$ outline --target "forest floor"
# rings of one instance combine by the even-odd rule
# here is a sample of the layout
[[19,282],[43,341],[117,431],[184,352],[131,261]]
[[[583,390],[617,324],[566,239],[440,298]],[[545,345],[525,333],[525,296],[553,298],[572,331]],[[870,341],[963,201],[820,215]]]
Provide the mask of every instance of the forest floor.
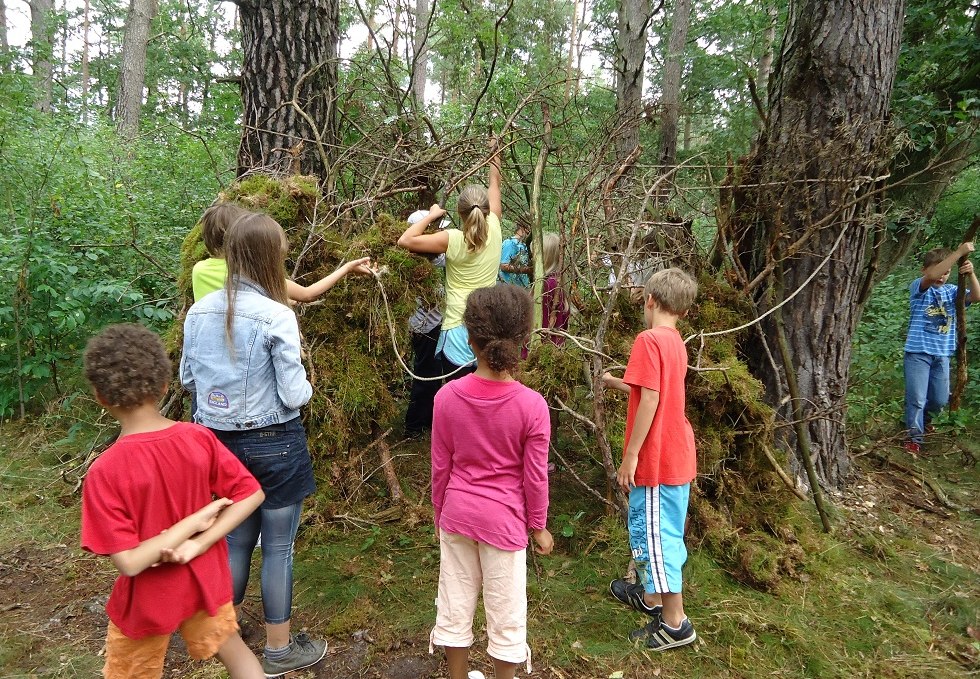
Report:
[[[630,645],[625,635],[645,621],[609,598],[605,587],[625,568],[629,555],[625,534],[615,517],[603,516],[569,473],[559,469],[553,477],[550,527],[557,540],[551,557],[529,557],[529,632],[535,676],[550,679],[685,677],[960,677],[980,675],[980,447],[975,434],[935,435],[926,454],[914,459],[890,442],[880,443],[855,451],[856,471],[845,493],[831,496],[835,530],[830,536],[819,533],[812,506],[800,502],[795,529],[807,554],[802,572],[766,593],[737,584],[710,557],[694,547],[685,574],[685,605],[700,637],[696,645],[659,655]],[[308,504],[297,548],[294,626],[329,639],[329,656],[316,667],[290,677],[408,679],[447,677],[441,653],[428,654],[428,632],[433,620],[438,558],[426,494],[427,454],[425,441],[393,446],[407,497],[397,516],[385,511],[384,487],[372,478],[357,503],[317,498]],[[115,574],[109,560],[82,552],[78,546],[79,496],[71,469],[91,443],[80,429],[60,428],[56,419],[3,424],[0,438],[0,677],[97,677],[106,621],[104,606]],[[165,677],[224,677],[220,664],[188,662],[178,639],[171,644]],[[245,640],[259,651],[263,643],[255,573],[246,604]],[[479,622],[471,666],[492,675],[485,651],[485,631]]]

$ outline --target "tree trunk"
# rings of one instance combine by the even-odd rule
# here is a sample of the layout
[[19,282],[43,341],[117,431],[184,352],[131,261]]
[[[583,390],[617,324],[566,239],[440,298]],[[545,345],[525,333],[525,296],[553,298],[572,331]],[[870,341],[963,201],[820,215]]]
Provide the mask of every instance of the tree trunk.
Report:
[[[743,167],[744,185],[735,193],[736,255],[747,288],[755,293],[760,313],[801,291],[761,325],[770,351],[760,342],[746,348],[753,372],[766,385],[768,400],[785,414],[799,412],[805,420],[820,480],[833,487],[844,485],[850,462],[845,439],[845,402],[853,332],[860,317],[860,298],[870,220],[863,219],[874,204],[866,196],[876,185],[873,179],[889,164],[886,122],[899,53],[904,12],[903,0],[868,3],[855,0],[807,0],[793,6],[770,88],[769,123]],[[800,403],[782,403],[788,371],[798,384]],[[777,350],[780,316],[787,333],[787,356]],[[781,429],[786,443],[797,450],[799,442],[788,426]]]
[[54,5],[53,0],[30,0],[29,4],[31,19],[31,52],[32,68],[39,92],[38,100],[35,105],[40,111],[50,111],[52,99],[52,57],[51,22]]
[[616,85],[616,111],[620,126],[620,130],[616,140],[617,158],[624,159],[639,145],[639,129],[641,118],[642,104],[641,99],[642,95],[647,28],[650,17],[649,0],[620,0],[619,5],[615,63]]
[[574,80],[577,84],[577,77],[575,57],[578,32],[577,20],[580,0],[574,0],[569,35],[568,56],[567,60],[565,90],[564,91],[564,99],[567,103],[570,99],[572,83]]
[[145,81],[146,53],[149,37],[150,24],[157,11],[157,0],[131,0],[125,24],[119,86],[119,93],[116,108],[116,122],[118,133],[128,139],[134,139],[138,133]]
[[[5,0],[0,0],[0,58],[6,59],[6,56],[9,50],[9,44],[7,30],[7,22]],[[0,63],[0,69],[6,70],[6,64],[6,62]]]
[[415,17],[414,56],[412,64],[412,87],[417,110],[424,108],[427,71],[427,62],[426,45],[430,29],[430,21],[432,14],[428,0],[416,0]]
[[318,176],[329,192],[334,178],[328,175],[337,140],[335,106],[337,75],[339,4],[337,0],[271,0],[260,2],[250,0],[240,2],[244,62],[242,70],[243,130],[238,159],[238,176],[255,169],[282,174],[302,173]]
[[82,34],[83,43],[82,47],[81,64],[81,118],[83,125],[87,125],[88,121],[88,103],[90,83],[90,56],[89,47],[90,19],[90,0],[85,0],[84,4]]
[[680,108],[681,71],[690,20],[691,0],[676,0],[665,61],[662,91],[661,142],[659,156],[659,162],[665,172],[676,163],[679,114]]

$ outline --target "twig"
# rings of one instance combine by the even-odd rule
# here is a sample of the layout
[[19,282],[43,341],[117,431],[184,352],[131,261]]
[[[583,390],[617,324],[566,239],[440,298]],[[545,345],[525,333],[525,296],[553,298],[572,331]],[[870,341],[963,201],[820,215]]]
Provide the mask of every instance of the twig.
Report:
[[564,468],[574,477],[576,481],[592,495],[614,510],[618,509],[617,505],[610,501],[589,485],[579,476],[558,451],[553,444],[550,447],[555,456],[560,460]]

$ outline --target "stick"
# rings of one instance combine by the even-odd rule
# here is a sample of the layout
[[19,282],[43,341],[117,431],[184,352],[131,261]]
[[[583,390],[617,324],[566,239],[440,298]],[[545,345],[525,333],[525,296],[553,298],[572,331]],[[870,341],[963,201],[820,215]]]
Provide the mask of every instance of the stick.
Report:
[[766,457],[772,465],[777,474],[787,487],[798,499],[805,501],[809,498],[800,490],[779,463],[770,449],[766,446],[761,446]]
[[[957,370],[956,382],[949,403],[950,412],[957,411],[960,407],[968,376],[966,322],[965,315],[966,277],[958,275],[957,292],[955,308],[957,327],[957,342],[956,346]],[[980,214],[976,214],[962,242],[971,242],[975,239],[980,223]],[[958,267],[966,263],[968,256],[959,257]]]

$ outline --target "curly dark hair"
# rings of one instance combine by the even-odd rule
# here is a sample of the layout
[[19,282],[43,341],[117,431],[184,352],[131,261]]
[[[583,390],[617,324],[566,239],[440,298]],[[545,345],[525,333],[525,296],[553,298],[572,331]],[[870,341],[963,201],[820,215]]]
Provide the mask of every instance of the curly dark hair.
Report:
[[529,292],[520,286],[504,284],[475,290],[468,297],[463,319],[471,341],[480,351],[491,369],[497,372],[513,372],[518,366],[522,347],[530,336],[532,320],[532,300]]
[[163,389],[171,377],[172,365],[162,341],[157,334],[138,324],[126,323],[108,326],[89,340],[84,353],[84,374],[99,398],[109,405],[119,407],[134,407],[160,398]]

